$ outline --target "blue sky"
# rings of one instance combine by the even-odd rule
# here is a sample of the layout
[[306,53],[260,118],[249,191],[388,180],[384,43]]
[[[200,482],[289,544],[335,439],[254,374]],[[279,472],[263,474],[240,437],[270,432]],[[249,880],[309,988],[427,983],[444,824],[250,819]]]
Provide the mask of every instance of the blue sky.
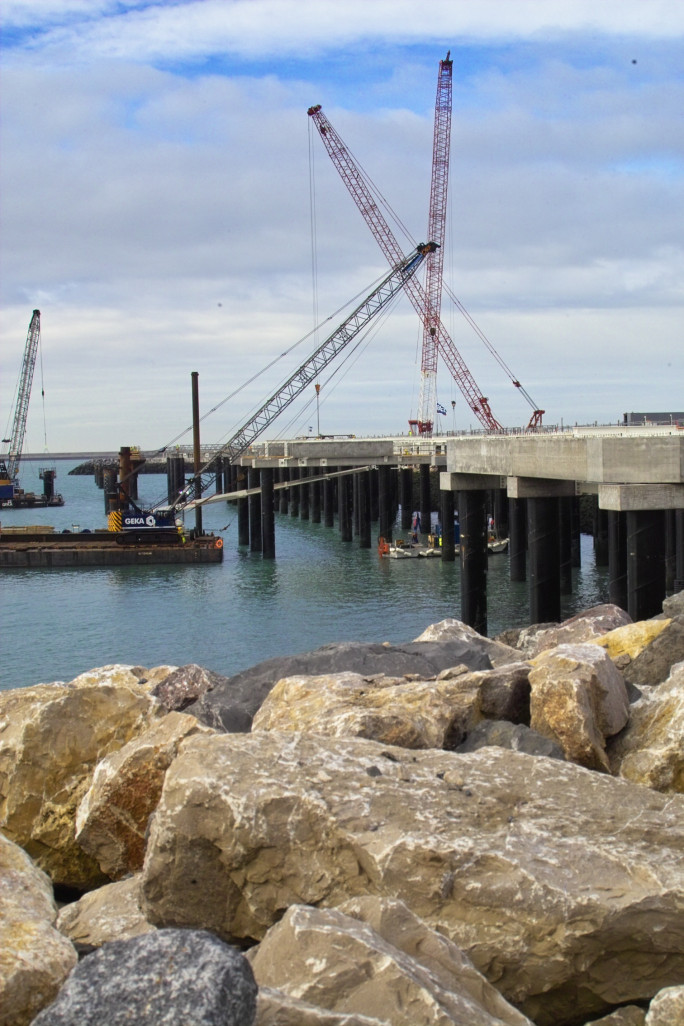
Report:
[[[0,96],[2,253],[0,347],[0,416],[6,429],[32,309],[41,308],[47,443],[50,450],[164,445],[190,422],[190,373],[199,370],[202,411],[238,392],[202,425],[205,440],[225,440],[313,348],[310,339],[244,389],[239,387],[312,329],[315,308],[323,319],[369,288],[385,269],[383,258],[311,127],[306,109],[317,102],[417,241],[426,233],[434,102],[439,60],[450,50],[454,61],[450,193],[444,279],[552,423],[613,422],[629,409],[681,410],[684,373],[683,6],[674,0],[479,0],[435,0],[419,5],[398,0],[198,0],[156,4],[102,0],[4,0]],[[322,432],[403,433],[418,401],[421,331],[413,310],[405,299],[377,326],[373,339],[321,389]],[[526,423],[530,410],[446,296],[442,320],[498,420],[510,428]],[[478,426],[447,369],[439,366],[437,398],[449,411],[445,429]],[[37,371],[26,439],[26,450],[41,451],[45,440]],[[268,431],[269,437],[307,433],[313,413],[303,406]]]

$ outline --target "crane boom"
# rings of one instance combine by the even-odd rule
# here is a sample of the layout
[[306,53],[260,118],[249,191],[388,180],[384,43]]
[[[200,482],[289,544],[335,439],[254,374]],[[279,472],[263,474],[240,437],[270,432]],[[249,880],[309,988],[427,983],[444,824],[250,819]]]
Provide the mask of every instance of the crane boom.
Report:
[[[372,195],[364,178],[348,149],[323,112],[320,104],[307,109],[332,161],[384,254],[393,266],[401,257],[401,249]],[[483,396],[468,368],[440,319],[438,319],[435,334],[438,350],[472,411],[483,426],[489,430],[503,430],[502,426],[493,416],[487,398]],[[406,285],[406,292],[424,324],[429,308],[429,301],[426,291],[414,276]]]
[[26,427],[26,423],[36,359],[40,338],[40,310],[34,309],[28,331],[14,413],[12,430],[9,440],[9,447],[6,467],[10,481],[16,481],[23,448]]
[[427,237],[436,242],[439,247],[426,267],[425,288],[428,306],[423,322],[423,335],[421,365],[421,384],[419,397],[417,426],[419,434],[431,434],[435,423],[437,408],[437,336],[441,312],[444,243],[447,207],[452,97],[452,64],[449,51],[445,60],[440,61],[435,106],[432,168]]
[[391,271],[348,317],[308,358],[231,438],[193,478],[189,480],[173,506],[175,512],[188,506],[197,498],[195,484],[202,475],[211,472],[211,468],[220,457],[228,457],[232,464],[255,440],[283,410],[287,408],[302,391],[318,378],[321,372],[359,333],[381,309],[385,307],[398,292],[414,279],[415,273],[428,255],[435,251],[435,244],[430,242],[418,246],[414,252],[396,262]]

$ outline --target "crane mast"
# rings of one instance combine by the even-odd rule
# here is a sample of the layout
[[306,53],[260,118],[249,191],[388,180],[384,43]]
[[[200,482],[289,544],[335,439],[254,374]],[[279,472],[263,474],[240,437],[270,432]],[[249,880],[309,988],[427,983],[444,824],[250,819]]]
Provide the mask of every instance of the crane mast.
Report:
[[434,122],[432,170],[428,224],[428,238],[435,241],[439,247],[427,264],[425,286],[428,307],[423,322],[423,334],[421,364],[421,384],[418,408],[419,412],[416,426],[419,434],[432,434],[437,412],[437,337],[441,312],[444,243],[447,207],[452,101],[452,63],[449,52],[439,66]]
[[[379,208],[362,174],[346,146],[323,112],[320,104],[308,108],[308,113],[315,125],[332,161],[384,254],[392,265],[401,259],[401,249]],[[503,430],[502,426],[493,416],[487,398],[483,396],[467,366],[442,323],[438,317],[435,332],[437,349],[475,416],[487,430]],[[406,292],[424,324],[430,307],[428,296],[422,285],[413,277],[406,285]]]
[[27,416],[37,352],[40,340],[40,310],[34,309],[28,331],[16,401],[12,430],[9,440],[9,447],[6,468],[10,481],[15,482],[17,477],[23,448]]
[[189,507],[196,498],[196,484],[203,474],[211,473],[211,468],[218,459],[227,456],[233,464],[281,412],[289,406],[310,384],[318,379],[322,370],[362,331],[375,315],[387,305],[399,291],[413,281],[416,272],[423,262],[435,249],[435,244],[430,242],[418,246],[412,253],[396,262],[390,272],[338,327],[279,388],[190,481],[186,485],[173,506],[173,512]]

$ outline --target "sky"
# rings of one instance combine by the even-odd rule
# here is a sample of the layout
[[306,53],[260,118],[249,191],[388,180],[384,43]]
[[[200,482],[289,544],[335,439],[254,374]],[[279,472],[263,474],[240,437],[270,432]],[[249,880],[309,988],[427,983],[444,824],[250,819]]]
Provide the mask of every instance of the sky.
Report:
[[[533,408],[542,408],[546,425],[617,423],[627,411],[684,410],[684,4],[675,0],[324,0],[3,0],[0,63],[0,419],[7,438],[32,310],[41,310],[41,340],[26,428],[24,452],[104,451],[135,444],[148,451],[191,439],[191,373],[198,373],[203,442],[225,442],[340,323],[388,269],[384,258],[323,147],[306,109],[318,103],[399,221],[391,226],[406,254],[427,232],[435,98],[439,63],[449,50],[453,64],[453,105],[442,319],[477,389],[505,428],[525,427]],[[407,297],[400,298],[350,354],[324,371],[318,405],[312,389],[267,429],[264,439],[316,434],[402,434],[418,407],[422,328]],[[458,383],[440,362],[437,383],[441,431],[480,429]],[[533,403],[528,405],[511,379],[519,379]],[[479,330],[475,332],[451,297],[463,306]]]

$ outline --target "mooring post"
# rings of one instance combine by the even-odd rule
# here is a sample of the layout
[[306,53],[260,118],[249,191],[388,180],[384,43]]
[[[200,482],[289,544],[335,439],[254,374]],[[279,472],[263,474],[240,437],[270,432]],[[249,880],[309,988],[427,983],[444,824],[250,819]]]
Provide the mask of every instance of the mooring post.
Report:
[[390,469],[388,465],[383,464],[378,467],[377,473],[378,475],[378,495],[379,535],[384,538],[389,543],[392,539],[392,524],[390,502],[391,498],[390,491]]
[[559,548],[560,582],[561,595],[568,595],[572,593],[572,513],[571,509],[572,497],[562,497],[558,498],[559,510]]
[[422,533],[428,534],[431,533],[431,512],[430,479],[430,468],[429,464],[421,463],[419,473],[419,503]]
[[359,548],[371,548],[370,496],[368,472],[362,472],[355,476],[358,481],[357,491],[358,507],[359,539]]
[[646,620],[662,612],[662,602],[665,595],[665,556],[664,519],[662,510],[626,511],[627,533],[628,612],[633,621]]
[[[191,375],[192,383],[192,408],[193,442],[194,477],[195,477],[194,492],[196,503],[201,498],[202,490],[200,470],[201,470],[200,431],[198,380],[198,372],[194,371]],[[202,508],[198,503],[195,507],[195,531],[198,536],[203,535]]]
[[684,590],[684,509],[677,509],[675,515],[675,545],[676,549],[674,591],[675,593]]
[[410,530],[412,522],[413,504],[413,467],[405,467],[400,469],[399,474],[401,517],[400,523],[402,531],[406,531]]
[[442,561],[455,562],[454,499],[454,495],[453,491],[447,490],[440,491],[441,511],[442,537]]
[[526,498],[510,498],[509,503],[509,574],[511,582],[525,582],[527,574],[527,513]]
[[300,471],[300,478],[302,482],[299,487],[300,497],[300,520],[310,520],[310,485],[308,481],[309,473],[308,467],[302,467]]
[[[248,499],[244,497],[237,499],[238,505],[238,545],[249,545],[250,541],[250,530],[249,507]],[[237,491],[241,491],[247,488],[247,474],[244,467],[237,465],[236,488]]]
[[290,470],[290,479],[291,483],[289,508],[291,517],[296,518],[299,516],[300,506],[300,487],[299,483],[300,475],[300,471],[298,467],[292,467]]
[[626,518],[623,512],[608,510],[609,547],[609,602],[626,610],[628,605],[627,564],[627,535]]
[[352,542],[352,528],[350,504],[350,477],[346,475],[338,478],[338,521],[341,540],[344,542]]
[[[334,487],[332,478],[327,478],[322,481],[323,487],[323,518],[325,526],[331,528],[334,526]],[[336,468],[332,467],[327,469],[332,473]]]
[[461,607],[461,620],[486,637],[487,631],[487,563],[488,558],[487,537],[487,489],[458,491],[458,501],[460,528]]
[[559,622],[561,618],[560,556],[559,535],[559,510],[557,497],[531,497],[527,499],[528,517],[529,585],[530,619],[532,624],[546,622]]
[[[250,546],[251,551],[257,552],[262,551],[262,535],[261,531],[262,511],[262,495],[258,492],[248,497],[249,512]],[[260,486],[260,470],[252,467],[248,469],[248,489],[258,489]]]
[[274,472],[272,468],[263,468],[260,473],[261,483],[261,525],[262,547],[262,558],[275,559],[275,526],[274,503]]

